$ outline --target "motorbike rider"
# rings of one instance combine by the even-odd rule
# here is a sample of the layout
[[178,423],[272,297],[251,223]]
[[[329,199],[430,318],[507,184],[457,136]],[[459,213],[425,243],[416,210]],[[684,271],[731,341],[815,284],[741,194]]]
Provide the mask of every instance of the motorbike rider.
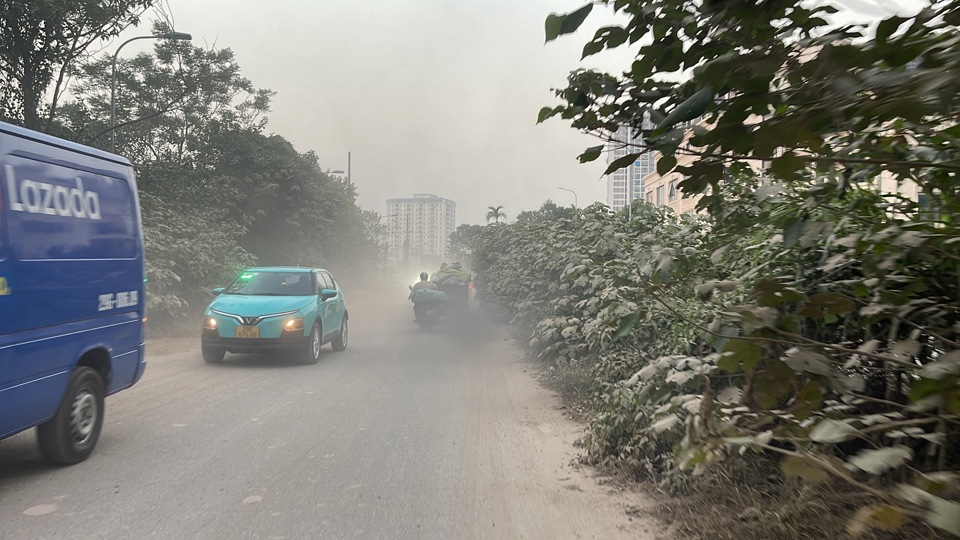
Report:
[[436,284],[430,281],[429,280],[429,276],[427,272],[421,272],[419,276],[421,281],[412,286],[412,290],[415,291],[419,289],[431,289],[436,290],[437,288]]
[[[421,272],[419,276],[421,281],[415,284],[411,287],[410,300],[413,301],[414,294],[417,290],[424,289],[437,290],[437,285],[429,280],[429,276],[427,272]],[[422,313],[426,308],[426,306],[422,304],[414,303],[414,308],[415,316],[418,321],[421,317]]]

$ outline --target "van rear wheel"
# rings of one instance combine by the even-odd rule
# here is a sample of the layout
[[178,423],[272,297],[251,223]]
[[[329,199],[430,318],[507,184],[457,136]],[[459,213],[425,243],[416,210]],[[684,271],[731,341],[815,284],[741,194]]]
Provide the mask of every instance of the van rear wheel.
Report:
[[102,378],[98,372],[91,368],[82,366],[75,369],[71,374],[63,397],[54,417],[37,427],[37,439],[41,453],[46,461],[56,464],[69,465],[81,462],[91,455],[98,440],[104,417],[104,408],[105,386]]

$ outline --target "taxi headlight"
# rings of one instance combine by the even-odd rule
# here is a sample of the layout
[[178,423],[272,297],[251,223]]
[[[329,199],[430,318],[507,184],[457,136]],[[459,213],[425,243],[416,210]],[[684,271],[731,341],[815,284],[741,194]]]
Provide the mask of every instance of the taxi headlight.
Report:
[[214,330],[217,328],[217,320],[212,317],[206,316],[203,325],[205,329]]
[[284,331],[303,331],[303,318],[292,318],[294,319],[289,319],[285,322],[283,327]]

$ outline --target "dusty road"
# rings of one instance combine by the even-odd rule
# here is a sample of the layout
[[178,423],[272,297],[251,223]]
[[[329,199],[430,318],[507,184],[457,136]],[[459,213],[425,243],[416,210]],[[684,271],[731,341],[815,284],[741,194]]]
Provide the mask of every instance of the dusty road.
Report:
[[228,355],[226,363],[214,367],[201,361],[197,340],[151,340],[146,375],[137,386],[107,399],[107,418],[96,453],[86,462],[70,468],[51,468],[40,462],[32,430],[0,442],[0,539],[497,539],[658,538],[657,525],[624,512],[650,503],[643,496],[609,489],[571,463],[580,431],[558,411],[556,398],[538,385],[504,329],[478,318],[472,325],[419,332],[402,292],[385,302],[380,295],[350,293],[351,341],[346,352],[335,353],[326,346],[319,365],[303,366],[269,357]]

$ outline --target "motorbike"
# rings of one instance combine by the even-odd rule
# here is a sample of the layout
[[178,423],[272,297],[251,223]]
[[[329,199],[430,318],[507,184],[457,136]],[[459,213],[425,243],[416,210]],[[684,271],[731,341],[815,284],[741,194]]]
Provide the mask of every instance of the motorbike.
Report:
[[428,330],[437,325],[440,320],[440,315],[446,295],[425,289],[414,290],[412,285],[409,287],[411,293],[409,298],[414,304],[413,308],[415,316],[415,321],[419,326],[421,330]]

